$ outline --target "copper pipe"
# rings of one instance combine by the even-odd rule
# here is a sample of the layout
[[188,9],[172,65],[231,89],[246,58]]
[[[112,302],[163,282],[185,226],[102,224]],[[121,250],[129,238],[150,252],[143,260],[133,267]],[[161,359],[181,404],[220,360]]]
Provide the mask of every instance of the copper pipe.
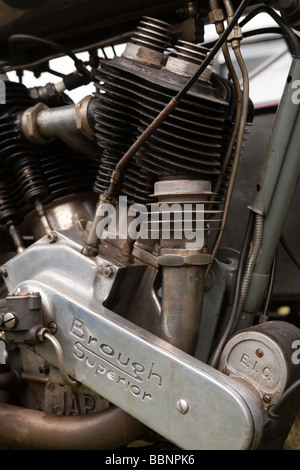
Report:
[[0,443],[21,449],[34,450],[115,450],[144,435],[147,429],[144,425],[118,408],[113,407],[100,413],[80,416],[57,416],[34,410],[1,403],[0,408]]

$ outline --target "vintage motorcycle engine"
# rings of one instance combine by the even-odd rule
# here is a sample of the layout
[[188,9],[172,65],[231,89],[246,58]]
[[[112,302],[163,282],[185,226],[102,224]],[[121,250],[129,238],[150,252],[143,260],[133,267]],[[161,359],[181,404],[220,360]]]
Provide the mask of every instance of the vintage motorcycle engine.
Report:
[[[177,107],[135,153],[116,185],[113,201],[106,198],[117,164],[196,71],[209,52],[205,47],[174,38],[171,26],[160,20],[145,16],[120,57],[100,59],[95,75],[95,94],[75,105],[62,91],[43,95],[18,83],[6,81],[6,104],[1,108],[0,121],[1,178],[0,183],[0,213],[2,246],[1,271],[3,281],[0,317],[1,338],[6,344],[6,364],[1,366],[1,399],[8,407],[4,413],[17,413],[22,422],[17,432],[9,418],[0,443],[29,448],[119,448],[152,430],[151,438],[161,435],[177,446],[188,449],[209,446],[211,437],[200,430],[192,438],[189,430],[195,418],[205,423],[205,401],[214,393],[214,415],[225,409],[240,424],[231,436],[226,433],[226,416],[216,431],[216,441],[224,448],[256,448],[262,435],[263,413],[268,409],[263,386],[235,370],[239,359],[225,349],[219,370],[210,368],[208,362],[222,315],[224,297],[231,296],[237,267],[237,254],[234,250],[220,249],[212,256],[225,215],[224,208],[232,175],[235,146],[230,144],[234,129],[238,97],[231,80],[222,77],[208,67]],[[273,367],[279,356],[283,370],[270,395],[274,404],[287,385],[290,362],[283,359],[279,340],[269,362],[264,357],[264,368]],[[14,396],[10,383],[20,383],[27,391],[20,396]],[[258,343],[261,349],[271,343],[263,331]],[[207,388],[198,398],[198,381]],[[167,425],[157,418],[163,413],[169,417]],[[226,375],[221,371],[226,367],[231,371]],[[251,121],[250,102],[248,116]]]

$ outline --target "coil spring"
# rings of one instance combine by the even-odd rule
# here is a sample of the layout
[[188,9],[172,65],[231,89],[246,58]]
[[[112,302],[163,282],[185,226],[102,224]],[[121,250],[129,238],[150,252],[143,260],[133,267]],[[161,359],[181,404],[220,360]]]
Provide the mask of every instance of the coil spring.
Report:
[[171,40],[170,25],[167,23],[158,19],[152,18],[146,16],[143,19],[131,39],[131,42],[135,44],[140,45],[159,52],[163,52],[170,46]]

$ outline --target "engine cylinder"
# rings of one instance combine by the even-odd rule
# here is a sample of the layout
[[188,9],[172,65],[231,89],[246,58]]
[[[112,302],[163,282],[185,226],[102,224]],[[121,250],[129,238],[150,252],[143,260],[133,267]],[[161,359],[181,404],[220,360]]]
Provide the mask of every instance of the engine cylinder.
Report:
[[[215,74],[208,68],[179,105],[136,154],[124,175],[121,192],[134,202],[149,203],[152,199],[154,182],[164,179],[188,179],[207,180],[213,183],[217,179],[231,133],[234,107],[234,97],[231,83]],[[101,193],[107,189],[111,173],[116,164],[138,136],[144,131],[185,84],[187,79],[195,72],[207,54],[207,49],[197,45],[179,41],[174,50],[169,48],[166,54],[161,54],[160,67],[153,65],[152,51],[149,47],[147,64],[145,52],[135,48],[135,56],[132,52],[132,44],[130,41],[121,57],[116,57],[110,61],[102,60],[100,64],[95,102],[98,111],[96,117],[96,134],[98,143],[104,150],[97,180],[94,187],[96,192]]]

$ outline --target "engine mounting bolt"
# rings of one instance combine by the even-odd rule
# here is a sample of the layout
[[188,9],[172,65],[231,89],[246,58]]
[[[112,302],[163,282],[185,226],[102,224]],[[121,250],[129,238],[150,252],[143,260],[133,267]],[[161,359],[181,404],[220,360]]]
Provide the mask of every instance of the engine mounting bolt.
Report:
[[57,241],[58,237],[58,235],[54,232],[52,232],[47,235],[47,239],[49,243],[55,243]]
[[103,275],[106,277],[112,277],[114,275],[115,271],[114,267],[112,266],[108,266],[104,267],[103,271]]
[[270,403],[272,399],[270,395],[266,394],[263,396],[263,401],[266,403]]
[[263,349],[257,349],[256,352],[257,357],[262,357],[264,354],[265,353],[261,350]]
[[10,312],[8,312],[4,315],[3,322],[3,323],[5,327],[11,329],[15,327],[17,322],[17,319],[14,313]]
[[177,401],[176,406],[177,410],[182,414],[186,414],[187,413],[189,409],[189,405],[187,401],[185,399],[181,398]]

